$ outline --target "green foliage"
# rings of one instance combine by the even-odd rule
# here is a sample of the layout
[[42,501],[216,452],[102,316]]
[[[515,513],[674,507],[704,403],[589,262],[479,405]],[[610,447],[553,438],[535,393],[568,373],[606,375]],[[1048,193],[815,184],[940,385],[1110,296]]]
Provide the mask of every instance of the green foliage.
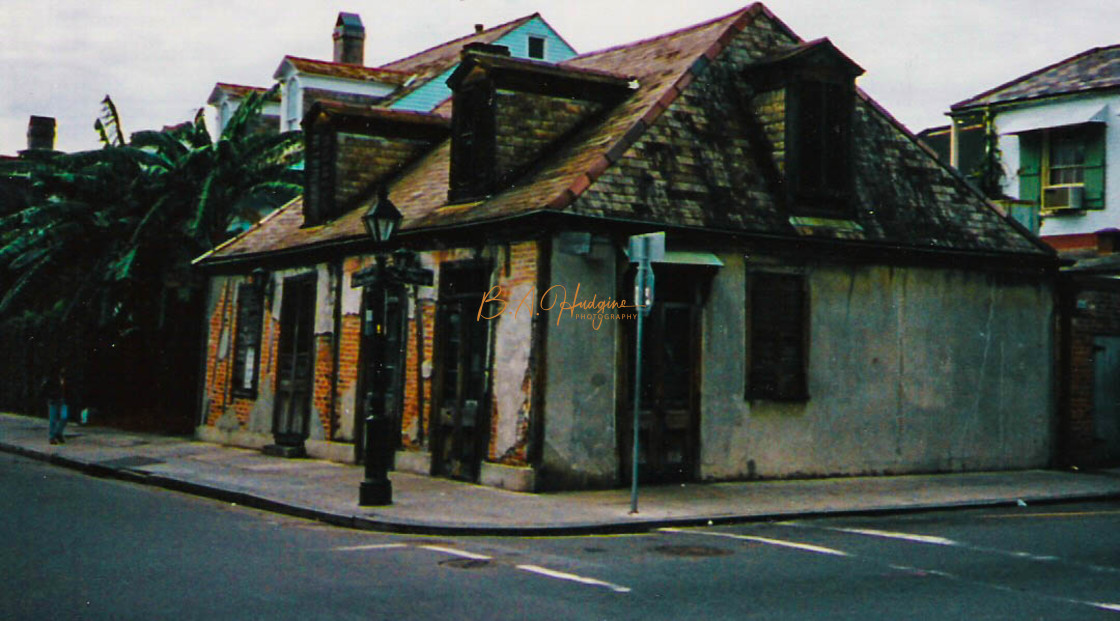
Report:
[[38,317],[37,327],[62,334],[86,325],[108,340],[139,333],[150,343],[159,345],[180,322],[200,322],[198,317],[170,316],[200,300],[201,280],[191,269],[191,260],[228,237],[229,232],[295,197],[301,191],[300,176],[291,166],[301,158],[299,135],[263,130],[259,114],[267,95],[253,94],[245,100],[221,135],[213,140],[200,110],[192,121],[160,131],[139,131],[125,141],[118,111],[109,96],[103,102],[103,112],[95,125],[104,147],[90,152],[38,154],[0,162],[0,318],[0,323],[27,325],[27,317]]
[[997,200],[1005,197],[1003,190],[1003,183],[1005,172],[1002,163],[1002,154],[999,146],[999,136],[994,123],[993,116],[990,110],[985,110],[983,122],[984,130],[984,152],[975,169],[971,172],[970,176],[983,193],[989,198]]

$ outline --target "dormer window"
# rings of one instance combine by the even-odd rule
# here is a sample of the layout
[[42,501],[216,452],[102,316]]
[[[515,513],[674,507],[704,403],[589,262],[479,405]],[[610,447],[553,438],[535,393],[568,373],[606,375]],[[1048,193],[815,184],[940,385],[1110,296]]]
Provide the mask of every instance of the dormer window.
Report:
[[528,36],[528,58],[543,60],[545,57],[545,40],[543,37],[533,36]]
[[774,149],[775,162],[784,175],[784,198],[791,216],[833,219],[851,219],[854,215],[854,197],[853,126],[856,95],[855,80],[864,70],[833,46],[827,38],[791,47],[774,57],[759,62],[747,69],[744,76],[770,101],[784,104],[784,120],[770,123],[766,133]]
[[494,94],[492,84],[486,80],[481,80],[462,87],[454,92],[452,125],[453,139],[452,144],[449,198],[453,203],[486,197],[492,190],[495,174],[495,137]]
[[786,177],[789,190],[790,207],[794,214],[827,217],[847,217],[849,212],[853,173],[852,160],[852,124],[854,93],[851,84],[820,80],[803,79],[791,85],[787,92],[787,126],[788,148]]

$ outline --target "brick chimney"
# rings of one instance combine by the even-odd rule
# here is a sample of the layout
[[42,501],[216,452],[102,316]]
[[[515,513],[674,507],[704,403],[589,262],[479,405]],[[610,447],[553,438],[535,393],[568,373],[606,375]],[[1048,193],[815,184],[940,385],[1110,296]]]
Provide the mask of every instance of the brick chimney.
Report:
[[31,116],[30,119],[27,134],[27,145],[28,150],[54,150],[56,131],[56,120],[51,117]]
[[365,31],[360,16],[353,13],[340,12],[338,16],[333,34],[334,46],[334,62],[360,65],[364,64],[364,53]]

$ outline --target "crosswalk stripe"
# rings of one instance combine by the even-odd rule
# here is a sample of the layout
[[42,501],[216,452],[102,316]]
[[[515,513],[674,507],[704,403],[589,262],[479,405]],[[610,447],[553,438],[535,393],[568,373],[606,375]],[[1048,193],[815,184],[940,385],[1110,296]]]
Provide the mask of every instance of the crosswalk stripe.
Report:
[[630,592],[630,588],[600,580],[563,572],[557,571],[534,565],[516,565],[518,569],[548,577],[580,583],[595,586],[600,586],[608,588],[613,591],[621,593]]
[[684,533],[696,535],[721,537],[739,540],[750,541],[822,554],[837,556],[851,556],[846,552],[830,548],[815,545],[761,537],[719,532],[689,531],[672,528],[664,528],[660,531],[674,533]]

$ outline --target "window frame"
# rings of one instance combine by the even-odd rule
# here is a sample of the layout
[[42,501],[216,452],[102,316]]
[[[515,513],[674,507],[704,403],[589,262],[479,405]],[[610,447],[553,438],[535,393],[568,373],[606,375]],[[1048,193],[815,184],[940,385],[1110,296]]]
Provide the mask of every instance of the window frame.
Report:
[[[810,294],[807,277],[803,272],[767,270],[748,273],[746,288],[746,314],[745,398],[749,401],[804,402],[809,400],[808,375],[810,324]],[[782,356],[762,358],[765,352],[780,347],[793,348],[795,358],[783,360]],[[764,297],[763,293],[778,291],[780,295]],[[784,325],[773,325],[774,318],[785,321]],[[786,381],[780,382],[778,377],[788,377]],[[793,302],[787,295],[797,295]],[[785,329],[788,333],[780,333],[776,331]]]
[[[850,219],[853,215],[854,173],[854,138],[855,92],[853,82],[816,75],[802,77],[788,84],[786,112],[787,144],[786,162],[787,200],[792,214],[800,216]],[[811,116],[818,126],[814,133],[805,120]],[[839,131],[831,132],[826,129],[834,123]]]
[[[547,41],[545,37],[534,35],[528,35],[527,40],[527,47],[526,52],[527,58],[534,60],[544,60],[547,53]],[[540,54],[535,56],[533,53],[534,43],[536,43],[539,42]]]
[[[233,356],[231,368],[231,394],[235,397],[256,399],[259,391],[264,319],[264,296],[262,283],[246,282],[238,286],[235,324]],[[250,350],[254,352],[251,363],[251,369],[246,369],[247,354]],[[248,377],[252,378],[249,386],[245,386],[244,381]],[[244,325],[250,320],[256,325]]]
[[494,107],[495,91],[493,83],[488,80],[479,80],[457,88],[453,96],[452,135],[449,198],[450,202],[464,202],[483,198],[492,192],[495,182],[496,155],[495,148],[495,112]]
[[[1050,212],[1058,210],[1083,208],[1084,197],[1081,202],[1082,207],[1072,206],[1067,192],[1067,203],[1058,205],[1051,205],[1047,199],[1049,190],[1070,190],[1081,187],[1083,194],[1085,187],[1085,174],[1087,167],[1087,154],[1090,138],[1086,130],[1078,126],[1047,129],[1043,131],[1042,136],[1040,180],[1040,208],[1044,211]],[[1057,166],[1053,165],[1054,149],[1062,141],[1074,142],[1081,153],[1081,160],[1078,164]],[[1071,170],[1077,171],[1080,180],[1072,183],[1052,183],[1051,178],[1056,169]]]

